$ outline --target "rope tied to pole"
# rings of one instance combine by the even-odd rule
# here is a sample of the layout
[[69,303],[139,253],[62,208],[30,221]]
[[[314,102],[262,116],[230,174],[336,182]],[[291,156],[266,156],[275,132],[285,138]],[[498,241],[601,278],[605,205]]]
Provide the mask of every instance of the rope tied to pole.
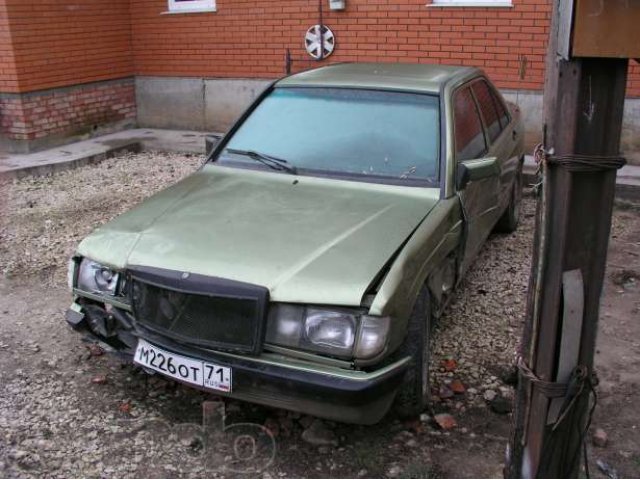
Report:
[[621,156],[592,155],[590,154],[576,154],[554,155],[553,150],[549,151],[545,150],[542,144],[538,144],[534,150],[534,158],[540,169],[543,164],[557,166],[561,167],[573,172],[593,172],[613,170],[618,170],[627,164],[626,159]]
[[[583,456],[586,478],[590,478],[586,437],[592,421],[592,417],[597,404],[597,395],[595,387],[599,382],[594,371],[590,376],[587,366],[579,365],[575,367],[567,383],[546,381],[541,379],[531,370],[522,357],[519,357],[517,362],[520,378],[535,386],[539,393],[550,399],[564,397],[564,401],[557,419],[550,427],[553,434],[569,415],[584,391],[588,388],[588,394],[593,396],[593,402],[588,412],[584,428],[580,433],[581,444],[582,448],[577,450],[577,455],[581,451]],[[548,452],[548,447],[542,453],[543,459]],[[553,444],[549,442],[546,447]]]
[[579,365],[575,367],[568,382],[555,382],[542,380],[531,370],[522,357],[519,357],[517,366],[522,378],[527,380],[536,387],[538,392],[548,398],[557,398],[564,397],[564,402],[557,420],[552,426],[552,430],[556,430],[565,418],[577,400],[587,387],[590,390],[596,399],[598,399],[593,386],[597,384],[597,378],[595,374],[589,375],[587,367],[583,365]]
[[539,392],[548,398],[556,398],[565,396],[568,388],[568,384],[564,383],[547,381],[540,379],[528,366],[522,357],[519,356],[517,366],[522,376],[537,387]]

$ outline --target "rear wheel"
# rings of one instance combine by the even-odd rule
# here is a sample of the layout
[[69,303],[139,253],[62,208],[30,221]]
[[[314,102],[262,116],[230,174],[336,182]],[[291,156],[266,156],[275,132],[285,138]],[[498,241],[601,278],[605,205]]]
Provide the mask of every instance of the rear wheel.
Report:
[[509,233],[516,231],[519,224],[520,210],[522,195],[522,188],[523,182],[522,167],[520,166],[513,185],[511,195],[510,201],[505,211],[496,224],[495,228],[496,232]]
[[417,299],[410,317],[407,334],[404,344],[398,349],[399,359],[407,356],[411,358],[404,380],[396,396],[395,403],[395,410],[402,416],[416,416],[423,412],[429,402],[430,396],[429,368],[430,354],[431,306],[429,290],[424,286]]

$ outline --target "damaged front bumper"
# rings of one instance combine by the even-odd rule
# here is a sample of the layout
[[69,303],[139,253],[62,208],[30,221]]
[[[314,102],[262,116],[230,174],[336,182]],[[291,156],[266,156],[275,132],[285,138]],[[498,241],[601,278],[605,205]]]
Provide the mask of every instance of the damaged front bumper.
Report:
[[214,394],[344,422],[363,424],[377,423],[388,411],[402,381],[410,359],[403,358],[378,369],[365,372],[288,356],[281,353],[264,351],[259,356],[245,356],[182,344],[164,336],[136,328],[130,313],[107,303],[104,309],[93,302],[84,303],[80,297],[67,312],[66,320],[73,329],[87,334],[94,339],[106,343],[117,351],[133,357],[138,340],[142,338],[153,345],[175,354],[231,368],[233,372],[233,391],[229,393],[219,391],[205,390]]

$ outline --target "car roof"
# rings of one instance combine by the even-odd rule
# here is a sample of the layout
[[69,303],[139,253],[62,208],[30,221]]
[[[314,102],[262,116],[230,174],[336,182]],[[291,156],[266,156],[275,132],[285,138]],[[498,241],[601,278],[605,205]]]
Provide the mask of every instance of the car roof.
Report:
[[430,64],[374,63],[339,63],[303,72],[284,78],[276,83],[277,87],[327,87],[360,88],[408,91],[438,94],[444,85],[456,79],[482,73],[479,69],[470,67]]

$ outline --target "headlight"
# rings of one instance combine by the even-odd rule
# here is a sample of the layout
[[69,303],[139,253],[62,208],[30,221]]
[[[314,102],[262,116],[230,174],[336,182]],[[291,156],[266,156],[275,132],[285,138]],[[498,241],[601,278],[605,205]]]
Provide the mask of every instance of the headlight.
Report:
[[266,336],[266,341],[272,344],[296,348],[332,355],[337,357],[365,359],[372,358],[383,352],[387,342],[390,323],[389,317],[371,317],[351,310],[337,308],[333,310],[287,304],[274,304],[270,310]]
[[352,315],[344,313],[320,310],[316,309],[307,309],[307,312],[304,329],[305,338],[314,345],[320,348],[330,350],[350,352],[355,340],[356,326],[356,318]]
[[77,289],[92,293],[115,295],[118,284],[119,274],[113,270],[89,259],[85,258],[80,263],[77,279]]

